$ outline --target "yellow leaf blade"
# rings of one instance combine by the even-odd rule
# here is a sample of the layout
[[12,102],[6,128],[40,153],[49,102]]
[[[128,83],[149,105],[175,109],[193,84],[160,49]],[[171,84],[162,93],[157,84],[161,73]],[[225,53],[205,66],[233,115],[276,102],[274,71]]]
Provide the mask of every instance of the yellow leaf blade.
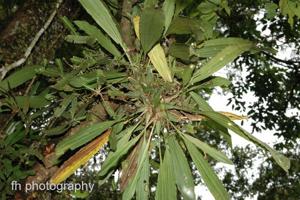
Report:
[[111,130],[109,129],[103,134],[95,139],[87,145],[82,148],[66,161],[63,164],[50,179],[50,182],[54,184],[58,184],[65,180],[66,179],[71,175],[81,166],[88,162],[88,160],[94,156],[105,143],[107,143],[110,133],[111,135]]
[[248,117],[247,116],[239,115],[229,112],[219,112],[219,113],[224,115],[230,119],[233,120],[241,120],[248,119]]
[[169,69],[165,54],[164,50],[163,49],[159,43],[152,48],[148,54],[149,57],[151,62],[158,72],[162,77],[165,81],[172,82],[172,78],[170,69]]
[[[203,115],[197,114],[191,114],[183,112],[179,112],[175,110],[171,110],[170,113],[170,114],[178,120],[185,120],[196,121],[200,121],[206,119],[207,119],[207,117]],[[217,112],[227,117],[232,120],[241,120],[248,119],[248,117],[246,116],[238,115],[233,113],[227,112]]]
[[139,16],[135,16],[133,19],[133,23],[135,32],[138,38],[139,39],[140,39],[139,32],[140,31],[139,28],[140,17]]

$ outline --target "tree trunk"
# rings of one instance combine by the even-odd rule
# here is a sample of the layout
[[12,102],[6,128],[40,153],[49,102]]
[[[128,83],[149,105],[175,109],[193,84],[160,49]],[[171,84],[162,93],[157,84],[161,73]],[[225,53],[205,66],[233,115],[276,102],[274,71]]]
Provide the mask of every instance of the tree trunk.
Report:
[[[26,50],[38,31],[42,28],[53,11],[55,9],[56,1],[46,1],[26,0],[22,7],[18,9],[12,18],[0,33],[0,62],[2,66],[10,64],[23,57]],[[77,16],[80,8],[77,1],[69,0],[65,0],[59,9],[57,14],[53,21],[35,46],[29,58],[27,59],[26,64],[34,64],[39,63],[44,59],[50,60],[53,59],[56,50],[61,46],[64,36],[67,32],[60,20],[58,16],[66,16],[71,19]]]

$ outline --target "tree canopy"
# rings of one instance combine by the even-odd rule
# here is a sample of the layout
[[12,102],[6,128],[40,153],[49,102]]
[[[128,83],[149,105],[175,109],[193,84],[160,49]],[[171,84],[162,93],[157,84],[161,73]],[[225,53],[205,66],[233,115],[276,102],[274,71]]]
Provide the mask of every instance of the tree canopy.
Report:
[[[60,0],[37,4],[29,1],[0,1],[0,19],[3,23],[2,30],[0,52],[6,52],[1,56],[0,109],[0,160],[1,198],[6,199],[28,196],[39,199],[62,199],[77,198],[98,199],[100,194],[103,199],[196,199],[195,185],[201,183],[207,187],[215,199],[243,199],[247,196],[257,195],[261,199],[297,198],[299,189],[299,136],[300,132],[299,113],[300,89],[299,62],[299,31],[300,3],[296,0],[269,1],[265,0],[238,1],[224,0],[201,0],[197,1],[167,0],[124,1],[110,0],[78,0],[79,4],[70,6],[73,2]],[[73,191],[61,193],[39,191],[40,197],[36,197],[36,193],[27,194],[23,191],[14,191],[11,187],[12,180],[25,184],[33,182],[59,184],[66,180],[73,182],[80,180],[96,183],[96,188],[92,193]],[[229,103],[236,110],[249,110],[246,116],[215,110],[206,102],[216,86],[233,92]],[[259,140],[235,122],[253,118],[253,129],[257,131],[269,129],[276,131],[275,135],[284,139],[272,148],[264,141]],[[251,185],[245,176],[245,170],[253,166],[252,158],[256,154],[263,154],[267,161],[260,167],[260,177]],[[232,148],[231,134],[238,135],[256,145],[257,149],[246,149]],[[221,181],[213,167],[219,162],[236,166],[237,175],[227,173]],[[33,25],[31,19],[18,21],[18,17],[24,17],[31,4],[39,10],[36,18],[44,22],[39,26]],[[242,96],[247,91],[252,91],[258,100],[249,107]],[[24,37],[17,37],[22,26],[29,34],[31,26],[36,31],[24,45]],[[230,80],[214,75],[225,66],[231,66]],[[292,54],[288,59],[278,57],[277,51],[290,47]],[[25,49],[18,53],[12,53],[20,45]],[[86,164],[92,157],[95,161],[92,166]],[[77,170],[83,177],[72,175]],[[241,71],[248,76],[241,78]],[[290,109],[296,111],[289,114]]]

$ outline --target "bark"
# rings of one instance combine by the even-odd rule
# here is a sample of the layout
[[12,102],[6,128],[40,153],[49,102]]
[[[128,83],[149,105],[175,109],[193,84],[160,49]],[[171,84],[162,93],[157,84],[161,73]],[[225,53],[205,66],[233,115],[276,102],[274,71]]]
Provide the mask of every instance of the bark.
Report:
[[132,9],[132,1],[124,0],[122,6],[122,15],[120,25],[121,23],[121,31],[123,38],[123,39],[129,50],[129,54],[131,54],[133,53],[135,49],[134,44],[134,38],[136,38],[132,35],[134,34],[133,30],[133,26],[131,22],[132,21],[129,14],[131,13]]
[[[1,65],[10,64],[23,57],[24,54],[29,45],[34,38],[36,33],[41,29],[46,22],[48,18],[55,8],[56,0],[48,1],[27,0],[24,4],[15,14],[0,34],[0,52],[1,60],[0,58]],[[67,32],[60,20],[57,16],[67,16],[72,19],[78,15],[79,7],[77,3],[71,0],[65,0],[61,6],[56,17],[35,46],[31,54],[26,63],[27,64],[34,64],[42,62],[45,59],[49,60],[53,59],[56,50],[61,46],[64,36]]]
[[[57,0],[38,1],[34,0],[26,0],[24,3],[16,12],[6,24],[0,32],[0,68],[5,65],[10,64],[23,57],[26,50],[34,38],[35,36],[44,25],[55,8]],[[60,7],[57,14],[52,22],[35,45],[33,50],[24,65],[33,64],[40,64],[44,59],[51,60],[55,57],[57,49],[60,49],[63,43],[64,37],[68,32],[61,22],[58,16],[66,16],[71,20],[78,17],[81,8],[77,2],[73,0],[64,0],[63,4]],[[29,177],[25,182],[44,182],[53,174],[57,167],[51,167],[52,158],[49,153],[45,158],[46,167],[40,163],[36,163],[34,169],[37,175]],[[21,199],[30,198],[31,194],[26,194],[23,190],[15,194],[15,199]],[[4,124],[10,118],[11,114],[0,114],[0,124]],[[49,162],[50,166],[46,166]]]

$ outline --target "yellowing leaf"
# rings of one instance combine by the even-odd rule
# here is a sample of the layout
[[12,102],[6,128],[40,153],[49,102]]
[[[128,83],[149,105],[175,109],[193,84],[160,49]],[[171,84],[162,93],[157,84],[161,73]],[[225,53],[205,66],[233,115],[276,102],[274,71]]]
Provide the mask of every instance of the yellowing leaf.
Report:
[[71,175],[82,165],[83,165],[98,152],[100,148],[104,146],[105,143],[107,143],[111,131],[110,129],[105,132],[105,133],[94,140],[87,145],[82,148],[66,161],[63,164],[56,172],[52,177],[50,181],[50,182],[54,184],[58,184],[65,180],[66,179]]
[[140,33],[139,30],[140,32],[139,25],[140,17],[139,16],[135,16],[133,19],[133,23],[135,32],[138,38],[139,39],[140,39],[140,35],[138,34]]
[[[183,112],[184,111],[179,112],[175,110],[170,110],[170,114],[178,120],[185,120],[196,121],[200,121],[206,119],[208,118],[204,115],[200,114],[191,114]],[[239,120],[248,119],[248,117],[246,116],[237,115],[233,113],[227,112],[216,112],[223,115],[227,117],[231,120]],[[212,111],[211,109],[210,111]]]
[[160,44],[157,44],[148,54],[149,57],[151,62],[158,72],[162,77],[165,81],[172,82],[172,78],[170,69],[169,69],[165,54],[163,49]]
[[241,120],[248,119],[248,117],[247,116],[239,115],[233,113],[227,112],[218,112],[224,115],[230,119],[233,120]]
[[[157,44],[152,48],[148,54],[149,57],[151,62],[155,68],[165,81],[172,82],[172,77],[170,69],[168,65],[164,51],[160,44]],[[133,20],[134,26],[135,31],[138,38],[140,38],[139,31],[139,22],[140,18],[139,16],[135,16]]]

